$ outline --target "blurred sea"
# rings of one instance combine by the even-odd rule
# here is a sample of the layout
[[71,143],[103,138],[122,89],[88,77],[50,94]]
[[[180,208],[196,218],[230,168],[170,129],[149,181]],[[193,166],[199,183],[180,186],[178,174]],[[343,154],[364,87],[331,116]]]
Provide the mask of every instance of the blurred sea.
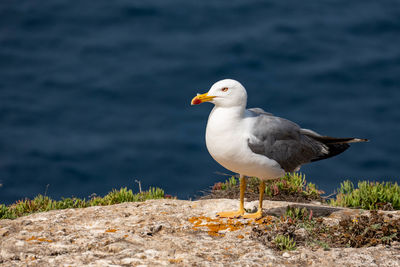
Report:
[[136,1],[120,0],[77,1],[57,0],[16,2],[7,0],[0,3],[0,185],[0,203],[10,203],[22,198],[44,193],[48,184],[47,195],[55,198],[75,196],[86,197],[94,193],[104,195],[113,188],[125,186],[138,190],[134,179],[142,181],[142,187],[157,186],[180,198],[192,198],[216,182],[226,178],[215,172],[229,173],[212,160],[205,147],[204,133],[211,104],[190,107],[190,100],[197,93],[206,92],[215,81],[224,78],[233,78],[242,82],[248,90],[250,107],[259,107],[321,133],[341,137],[353,136],[372,139],[370,143],[356,144],[340,156],[303,167],[307,180],[313,182],[328,193],[332,193],[343,179],[359,180],[400,181],[400,2],[395,0],[377,1],[347,1],[341,0],[319,1],[270,1],[252,0],[214,1],[158,0]]

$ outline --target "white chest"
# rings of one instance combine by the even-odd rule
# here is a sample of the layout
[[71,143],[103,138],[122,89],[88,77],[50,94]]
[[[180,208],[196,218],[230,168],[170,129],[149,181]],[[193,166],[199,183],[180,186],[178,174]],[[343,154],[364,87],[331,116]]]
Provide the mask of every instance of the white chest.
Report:
[[219,162],[224,159],[229,160],[233,160],[238,154],[242,152],[244,148],[243,144],[245,144],[244,139],[242,134],[231,129],[233,128],[227,129],[221,129],[217,131],[213,130],[212,127],[207,127],[206,134],[206,142],[207,148],[209,152],[212,156],[215,159]]
[[255,120],[251,117],[246,117],[239,113],[228,109],[220,109],[214,108],[209,117],[206,132],[206,146],[211,156],[220,164],[227,169],[237,173],[249,176],[254,176],[263,179],[269,179],[282,176],[284,172],[277,163],[277,162],[266,157],[252,152],[248,145],[248,141],[252,136],[250,130]]
[[229,165],[237,161],[241,154],[249,149],[247,143],[248,134],[245,130],[247,127],[247,121],[239,116],[235,110],[214,109],[211,113],[207,124],[206,135],[206,143],[208,151],[215,160],[225,167],[229,169]]

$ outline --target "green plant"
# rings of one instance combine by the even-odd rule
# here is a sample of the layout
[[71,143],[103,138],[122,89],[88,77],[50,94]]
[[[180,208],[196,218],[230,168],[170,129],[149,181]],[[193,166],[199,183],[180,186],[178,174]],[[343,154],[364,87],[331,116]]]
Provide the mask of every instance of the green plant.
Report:
[[224,182],[223,183],[221,182],[216,183],[213,187],[213,191],[220,190],[228,190],[234,188],[237,184],[237,178],[233,176],[232,176],[229,178]]
[[317,189],[315,184],[306,182],[305,175],[300,173],[288,173],[283,177],[276,180],[269,181],[265,191],[268,196],[275,196],[279,194],[295,194],[310,198],[315,199],[319,198],[321,192]]
[[151,188],[147,191],[135,194],[130,190],[129,190],[125,187],[118,190],[114,190],[106,195],[103,199],[104,203],[103,205],[109,205],[117,203],[130,202],[144,201],[150,199],[156,199],[163,198],[164,196],[164,192],[162,189],[156,188]]
[[285,217],[289,218],[294,221],[311,221],[312,217],[312,211],[309,211],[306,207],[300,208],[289,206],[287,206],[287,208],[285,212]]
[[317,247],[319,247],[324,248],[322,249],[326,251],[330,250],[330,248],[329,244],[324,241],[316,240],[313,242],[315,243]]
[[232,188],[237,185],[237,179],[233,176],[231,176],[225,183],[226,188]]
[[83,208],[93,206],[102,206],[116,204],[126,202],[133,202],[144,201],[150,199],[157,199],[164,198],[164,193],[163,189],[150,187],[148,191],[144,191],[136,194],[124,187],[119,190],[114,189],[104,197],[93,197],[88,200],[76,198],[63,198],[57,201],[52,199],[47,196],[39,195],[32,200],[28,199],[21,200],[9,206],[1,204],[0,207],[0,219],[13,219],[22,216],[37,212],[40,212],[52,210],[72,208]]
[[337,191],[336,199],[331,200],[330,204],[337,206],[352,207],[372,210],[381,208],[386,209],[400,209],[400,187],[397,183],[385,182],[381,183],[377,182],[362,181],[358,182],[358,188],[355,188],[353,182],[346,180],[340,184],[340,186]]
[[11,213],[8,207],[3,204],[1,204],[0,207],[0,219],[4,219],[8,218],[12,219],[16,218]]
[[[282,200],[298,202],[307,202],[311,200],[322,200],[320,195],[323,192],[318,190],[315,184],[306,182],[304,174],[298,173],[287,173],[284,177],[273,180],[268,180],[266,183],[265,195],[263,196],[267,199]],[[240,190],[239,187],[238,179],[233,176],[223,182],[219,182],[214,184],[209,195],[202,197],[202,199],[213,198],[237,198]],[[255,177],[248,177],[246,180],[246,199],[258,199],[259,193],[259,188],[260,180]]]
[[293,239],[288,236],[282,235],[280,234],[276,236],[273,241],[276,247],[280,250],[295,250],[296,248],[296,243]]

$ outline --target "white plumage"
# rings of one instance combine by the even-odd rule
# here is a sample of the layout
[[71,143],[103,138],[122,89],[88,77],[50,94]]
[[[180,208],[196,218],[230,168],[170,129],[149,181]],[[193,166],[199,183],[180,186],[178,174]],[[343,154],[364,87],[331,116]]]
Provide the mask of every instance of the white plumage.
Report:
[[245,110],[245,106],[237,106],[229,107],[216,105],[210,113],[206,130],[206,142],[207,148],[212,157],[220,164],[227,169],[240,174],[248,176],[254,176],[264,180],[282,177],[285,173],[277,162],[263,155],[257,154],[252,151],[248,145],[248,140],[256,140],[257,138],[252,134],[251,130],[257,119],[249,111]]
[[227,169],[240,174],[241,178],[240,209],[235,212],[222,212],[217,215],[224,217],[235,217],[244,215],[244,193],[246,181],[246,176],[253,176],[260,179],[260,201],[258,213],[243,216],[249,218],[256,218],[262,216],[262,201],[265,188],[265,180],[278,178],[284,176],[285,172],[297,171],[303,164],[328,158],[341,153],[347,149],[350,143],[367,141],[366,139],[350,138],[335,138],[321,135],[311,130],[303,129],[298,125],[286,119],[274,116],[259,108],[251,109],[246,109],[247,101],[247,93],[245,89],[238,81],[227,79],[215,83],[210,89],[208,93],[198,95],[192,99],[192,106],[205,102],[210,102],[215,105],[209,116],[206,131],[206,143],[208,151],[217,162]]

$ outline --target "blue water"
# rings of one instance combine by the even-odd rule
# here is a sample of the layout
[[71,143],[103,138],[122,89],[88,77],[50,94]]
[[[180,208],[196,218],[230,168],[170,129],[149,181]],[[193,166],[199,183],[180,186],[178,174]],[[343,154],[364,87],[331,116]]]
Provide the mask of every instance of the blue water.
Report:
[[321,133],[341,137],[353,136],[372,139],[370,143],[356,144],[343,154],[334,158],[305,166],[301,169],[311,181],[330,194],[343,179],[360,180],[398,181],[400,166],[400,1],[293,1],[268,1],[254,0],[216,1],[158,0],[136,1],[121,0],[83,1],[49,0],[45,1],[3,1],[0,5],[0,185],[0,203],[8,203],[45,192],[48,183],[47,195],[56,198],[72,196],[86,197],[94,193],[103,195],[113,188],[127,186],[137,190],[135,179],[142,181],[142,187],[160,186],[169,194],[184,198],[194,197],[215,182],[225,178],[215,172],[229,173],[212,160],[206,149],[204,139],[205,127],[211,104],[190,107],[190,100],[195,94],[207,91],[214,81],[224,78],[233,78],[242,82],[248,90],[250,107],[259,107]]

